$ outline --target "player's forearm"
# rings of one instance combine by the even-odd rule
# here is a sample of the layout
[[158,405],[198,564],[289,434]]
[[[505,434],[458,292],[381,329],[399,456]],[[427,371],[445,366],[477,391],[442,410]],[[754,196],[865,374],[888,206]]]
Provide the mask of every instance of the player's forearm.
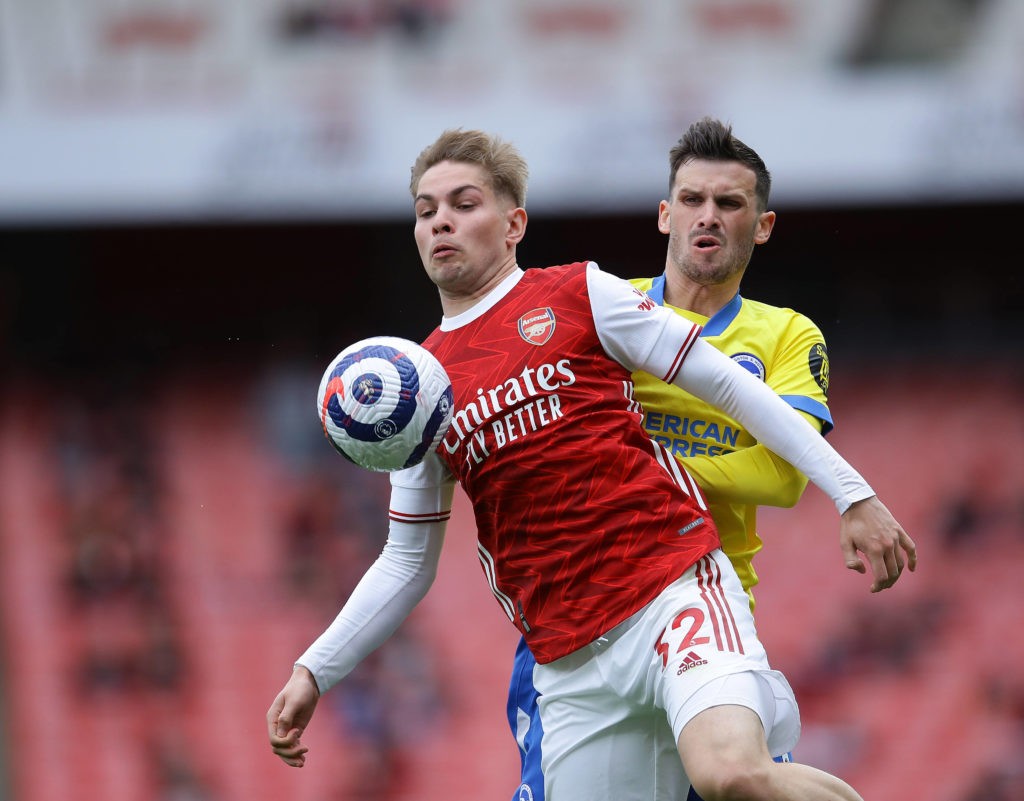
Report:
[[794,410],[766,386],[707,343],[700,341],[694,345],[674,380],[678,386],[720,408],[743,425],[755,439],[801,471],[834,501],[839,512],[843,513],[851,504],[875,494],[867,482]]
[[310,671],[315,678],[319,691],[323,693],[339,681],[392,634],[424,596],[434,580],[443,542],[445,526],[443,522],[413,524],[392,522],[388,541],[381,554],[363,577],[334,621],[296,662]]
[[695,479],[709,501],[716,502],[762,506],[791,507],[799,500],[808,482],[804,475],[762,445],[756,445],[727,454],[716,456],[705,455],[688,457],[681,460],[685,468]]

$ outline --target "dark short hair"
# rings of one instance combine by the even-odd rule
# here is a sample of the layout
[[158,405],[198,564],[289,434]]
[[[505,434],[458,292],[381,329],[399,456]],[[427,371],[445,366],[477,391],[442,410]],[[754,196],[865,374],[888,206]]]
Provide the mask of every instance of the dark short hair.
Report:
[[479,130],[450,129],[443,132],[435,142],[428,146],[420,153],[411,170],[410,191],[414,198],[417,194],[419,182],[427,169],[444,161],[479,165],[487,174],[490,185],[495,194],[512,200],[517,207],[523,207],[525,203],[528,173],[528,168],[525,160],[514,146],[498,137]]
[[764,162],[756,152],[733,135],[731,126],[711,117],[705,117],[691,125],[669,153],[670,170],[669,197],[673,193],[677,170],[684,164],[695,159],[718,161],[734,161],[743,164],[754,172],[756,179],[755,192],[762,210],[767,208],[771,185],[771,176]]

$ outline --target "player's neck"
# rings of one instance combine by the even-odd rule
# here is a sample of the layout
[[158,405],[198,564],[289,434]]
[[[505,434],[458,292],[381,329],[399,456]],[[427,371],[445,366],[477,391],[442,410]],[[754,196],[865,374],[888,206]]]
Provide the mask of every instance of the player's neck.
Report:
[[484,272],[477,282],[467,284],[457,284],[450,288],[438,285],[443,315],[447,318],[454,317],[470,309],[500,285],[509,275],[519,269],[514,252],[508,258],[492,269]]
[[679,282],[675,285],[670,281],[666,281],[664,300],[668,305],[694,312],[703,316],[710,318],[732,300],[738,290],[738,286],[733,282],[715,285],[703,285],[688,281],[684,282]]

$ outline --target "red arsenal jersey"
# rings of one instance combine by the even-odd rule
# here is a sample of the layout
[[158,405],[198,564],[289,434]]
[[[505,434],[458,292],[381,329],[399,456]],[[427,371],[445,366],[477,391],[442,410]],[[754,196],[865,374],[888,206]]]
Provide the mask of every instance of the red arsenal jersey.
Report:
[[[538,662],[551,662],[592,641],[640,609],[720,541],[697,487],[672,456],[645,433],[628,368],[608,354],[648,348],[657,340],[658,308],[644,295],[625,284],[595,298],[594,273],[619,281],[581,263],[526,271],[508,292],[463,323],[460,317],[434,331],[423,344],[441,360],[453,384],[455,417],[438,453],[470,498],[475,512],[481,562],[491,589],[511,620],[524,635]],[[681,339],[675,326],[669,344],[663,335],[655,347],[667,377],[674,375],[700,329],[694,325]]]

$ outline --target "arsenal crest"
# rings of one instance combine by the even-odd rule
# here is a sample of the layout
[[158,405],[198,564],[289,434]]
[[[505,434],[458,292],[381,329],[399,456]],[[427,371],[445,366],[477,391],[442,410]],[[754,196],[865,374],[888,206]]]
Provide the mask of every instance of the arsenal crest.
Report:
[[518,319],[518,331],[521,337],[528,343],[539,346],[549,341],[553,334],[555,326],[555,317],[551,307],[545,307],[532,310]]

